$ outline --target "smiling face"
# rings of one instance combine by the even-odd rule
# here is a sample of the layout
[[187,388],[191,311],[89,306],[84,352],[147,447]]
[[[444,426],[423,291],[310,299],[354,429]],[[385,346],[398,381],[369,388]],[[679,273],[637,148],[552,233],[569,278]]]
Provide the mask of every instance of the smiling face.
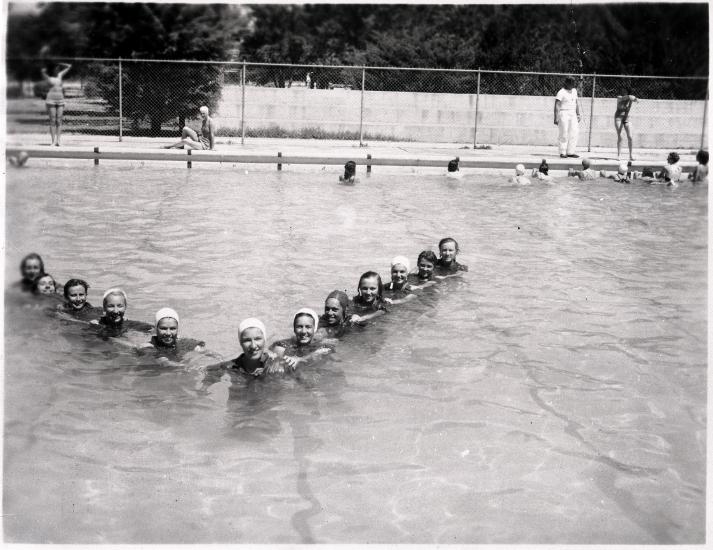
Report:
[[310,343],[313,338],[315,330],[315,322],[311,315],[301,314],[296,317],[294,323],[294,331],[297,343],[300,345],[305,345]]
[[178,322],[174,319],[170,317],[165,317],[158,322],[156,328],[156,336],[160,343],[167,346],[175,346],[177,340]]
[[340,324],[344,317],[344,311],[338,299],[334,298],[330,298],[325,301],[324,313],[327,323],[331,326],[335,326]]
[[259,360],[261,357],[265,343],[265,339],[262,332],[259,328],[253,327],[252,328],[248,328],[243,331],[240,336],[240,345],[247,359],[252,360]]
[[391,280],[393,284],[400,287],[405,284],[407,280],[408,272],[406,266],[400,264],[396,264],[391,267]]
[[105,317],[108,322],[115,324],[120,324],[123,320],[126,309],[126,303],[122,295],[115,294],[109,294],[104,301],[103,306]]
[[29,258],[25,260],[23,265],[22,274],[25,279],[29,281],[34,281],[41,273],[42,269],[40,260],[36,258]]
[[86,291],[83,285],[76,285],[68,288],[67,291],[67,298],[70,305],[73,309],[78,310],[83,308],[86,303]]
[[55,293],[55,283],[51,276],[46,275],[41,277],[37,281],[37,292],[41,294],[46,294],[46,295]]
[[433,263],[424,258],[423,258],[418,261],[418,275],[420,279],[430,279],[432,276],[435,267]]
[[373,303],[378,295],[378,291],[379,287],[377,278],[372,276],[364,278],[360,281],[359,288],[359,293],[360,295],[366,303]]
[[455,260],[457,254],[457,250],[455,242],[451,241],[447,241],[440,245],[439,249],[442,261],[446,264],[449,264]]

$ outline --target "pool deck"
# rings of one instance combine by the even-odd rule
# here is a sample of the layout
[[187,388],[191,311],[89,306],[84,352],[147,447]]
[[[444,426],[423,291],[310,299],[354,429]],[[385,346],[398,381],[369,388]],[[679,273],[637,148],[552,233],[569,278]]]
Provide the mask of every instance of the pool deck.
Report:
[[[387,166],[445,167],[449,159],[460,157],[460,168],[511,169],[518,163],[523,163],[527,169],[536,168],[544,157],[552,170],[564,170],[581,167],[581,158],[560,159],[556,146],[493,145],[491,149],[475,148],[471,144],[405,142],[372,142],[362,147],[355,141],[275,138],[246,138],[244,146],[240,144],[240,138],[219,137],[214,151],[191,151],[192,162],[221,162],[342,165],[348,160],[354,160],[358,165]],[[49,147],[49,134],[10,134],[5,138],[8,155],[21,150],[27,151],[30,157],[76,159],[125,159],[187,162],[186,150],[167,150],[160,148],[172,140],[165,138],[125,137],[120,143],[116,137],[69,134],[63,136],[63,147]],[[576,152],[582,157],[589,157],[594,169],[617,170],[616,148],[593,148],[591,152],[582,147]],[[635,149],[633,168],[638,169],[648,166],[657,169],[665,164],[669,149]],[[685,172],[696,165],[694,150],[678,150]]]

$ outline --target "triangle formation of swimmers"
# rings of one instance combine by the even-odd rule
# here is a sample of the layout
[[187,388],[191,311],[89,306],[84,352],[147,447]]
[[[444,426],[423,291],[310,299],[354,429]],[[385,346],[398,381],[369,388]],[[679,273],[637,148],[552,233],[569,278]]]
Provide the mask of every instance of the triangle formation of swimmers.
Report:
[[[384,285],[378,272],[368,271],[360,276],[356,295],[350,299],[346,292],[334,290],[326,297],[322,316],[310,308],[298,309],[293,318],[293,337],[274,342],[268,349],[268,330],[258,318],[247,318],[239,324],[238,337],[242,352],[237,358],[205,367],[207,371],[218,372],[233,371],[252,377],[295,370],[301,365],[312,363],[322,356],[335,352],[335,343],[355,326],[364,326],[371,320],[387,313],[390,306],[404,303],[417,297],[417,292],[446,278],[459,275],[469,270],[467,266],[458,262],[459,246],[455,239],[448,237],[439,241],[440,258],[431,249],[420,252],[414,270],[406,256],[396,256],[391,263],[391,280]],[[38,254],[32,253],[24,257],[19,267],[23,278],[14,286],[56,302],[47,310],[63,320],[85,324],[100,337],[134,349],[138,355],[153,354],[160,364],[166,366],[182,366],[181,361],[198,354],[214,358],[221,357],[206,350],[204,342],[179,336],[179,314],[171,308],[162,308],[155,314],[154,324],[126,319],[128,297],[121,288],[111,288],[103,294],[102,307],[94,307],[87,300],[89,285],[83,279],[73,278],[60,285],[45,270],[44,262]]]

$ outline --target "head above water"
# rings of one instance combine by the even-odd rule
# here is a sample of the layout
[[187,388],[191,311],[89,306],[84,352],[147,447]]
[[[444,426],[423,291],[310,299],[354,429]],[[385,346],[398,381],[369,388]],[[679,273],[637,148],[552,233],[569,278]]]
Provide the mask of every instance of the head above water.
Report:
[[376,294],[380,299],[383,295],[383,285],[382,280],[380,276],[377,272],[371,271],[367,271],[361,275],[358,285],[357,290],[358,295],[362,295],[361,290],[364,282],[372,278],[376,280],[377,291]]
[[356,162],[354,161],[348,161],[344,166],[344,179],[349,179],[355,175],[356,167]]
[[707,165],[709,159],[709,155],[708,151],[700,149],[696,155],[696,161],[703,165]]
[[71,289],[75,287],[79,287],[79,286],[83,287],[85,295],[88,291],[89,286],[86,281],[79,279],[73,278],[66,281],[63,292],[65,298],[69,300],[69,294]]
[[546,159],[542,159],[542,161],[538,169],[541,174],[547,175],[549,170],[549,167],[546,161]]
[[590,168],[591,164],[590,160],[586,158],[583,158],[581,162],[582,162],[582,168],[586,170]]
[[20,264],[20,271],[23,278],[28,281],[34,281],[39,276],[45,272],[44,264],[42,259],[37,253],[30,253],[23,258]]
[[448,162],[448,172],[454,172],[459,171],[459,157],[456,157],[456,158]]
[[268,338],[265,326],[259,319],[255,318],[247,318],[240,323],[238,330],[238,338],[240,339],[244,332],[249,329],[253,328],[261,331],[264,339]]
[[517,176],[521,176],[525,174],[525,168],[524,164],[520,164],[522,163],[516,165],[515,170]]
[[110,298],[115,297],[122,297],[125,308],[128,304],[127,295],[121,288],[116,287],[110,289],[105,292],[102,299],[103,306],[106,310],[106,306]]
[[626,162],[621,162],[618,167],[618,174],[621,175],[625,175],[628,169],[628,166]]
[[162,319],[167,318],[174,319],[178,324],[180,321],[179,316],[177,312],[171,308],[166,307],[157,311],[155,315],[155,323],[158,324]]
[[340,312],[338,311],[342,321],[346,319],[349,300],[348,296],[345,292],[338,290],[334,290],[330,292],[325,300],[325,314],[329,314],[327,310],[332,308],[333,305],[336,310],[337,303],[338,304]]
[[679,162],[680,158],[677,152],[670,152],[667,158],[667,162],[670,164],[674,164],[678,162]]

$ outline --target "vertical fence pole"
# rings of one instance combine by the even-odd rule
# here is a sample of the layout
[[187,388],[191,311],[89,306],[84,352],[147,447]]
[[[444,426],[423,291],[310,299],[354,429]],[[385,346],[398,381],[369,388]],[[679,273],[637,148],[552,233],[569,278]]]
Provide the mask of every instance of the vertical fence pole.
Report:
[[122,61],[120,57],[119,59],[119,110],[119,141],[121,142],[123,138],[123,84]]
[[474,125],[474,129],[473,148],[475,149],[477,146],[477,130],[478,124],[479,102],[480,90],[481,72],[480,67],[477,72],[477,80],[476,101],[475,110]]
[[589,127],[588,144],[588,152],[591,152],[591,141],[592,135],[593,117],[595,97],[596,81],[596,73],[594,73],[593,76],[592,89],[592,93],[590,109]]
[[241,145],[244,145],[245,139],[245,91],[246,69],[246,64],[244,60],[243,62],[241,74],[241,93],[242,97],[241,102]]
[[363,141],[363,130],[364,108],[365,82],[365,67],[362,67],[362,76],[361,95],[360,114],[359,137],[359,145],[360,147],[364,146]]
[[705,101],[704,103],[703,120],[701,136],[701,140],[700,149],[705,149],[705,135],[707,124],[707,110],[709,95],[709,91],[707,88]]

